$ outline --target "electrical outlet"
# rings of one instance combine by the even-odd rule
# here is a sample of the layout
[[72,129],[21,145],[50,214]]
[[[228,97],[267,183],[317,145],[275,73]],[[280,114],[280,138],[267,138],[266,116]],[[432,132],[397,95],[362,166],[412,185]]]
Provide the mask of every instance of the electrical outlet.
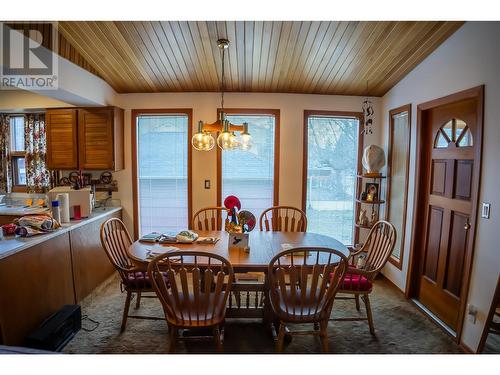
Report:
[[490,211],[491,205],[490,203],[482,202],[481,216],[482,218],[489,219],[490,217]]
[[206,189],[210,189],[210,180],[205,180],[204,183],[204,188]]

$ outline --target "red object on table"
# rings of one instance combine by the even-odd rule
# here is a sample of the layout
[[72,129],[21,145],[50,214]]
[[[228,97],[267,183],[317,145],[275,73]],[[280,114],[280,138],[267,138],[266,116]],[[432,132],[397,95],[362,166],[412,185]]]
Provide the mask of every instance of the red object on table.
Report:
[[12,223],[8,224],[6,224],[1,226],[4,235],[11,235],[15,234],[16,225]]
[[74,217],[72,217],[76,220],[80,220],[81,218],[81,210],[80,205],[77,205],[73,206],[73,211]]

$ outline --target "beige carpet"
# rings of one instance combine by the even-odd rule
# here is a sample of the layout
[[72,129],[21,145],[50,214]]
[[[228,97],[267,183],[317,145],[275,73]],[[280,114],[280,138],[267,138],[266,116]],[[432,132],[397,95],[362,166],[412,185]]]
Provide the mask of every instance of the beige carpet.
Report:
[[[329,328],[330,353],[461,353],[460,349],[451,338],[424,316],[389,283],[382,278],[376,281],[371,297],[376,333],[376,337],[371,336],[366,322],[330,322]],[[126,331],[120,335],[120,327],[125,295],[120,293],[118,277],[113,277],[108,283],[97,290],[82,303],[82,313],[100,324],[91,332],[81,330],[65,348],[63,352],[84,354],[103,353],[166,353],[168,346],[167,327],[165,321],[157,321],[129,319]],[[229,353],[274,353],[274,342],[268,331],[257,321],[227,321],[225,331],[224,352]],[[319,339],[311,336],[295,336],[290,344],[286,346],[285,353],[320,353]],[[178,344],[177,348],[179,353],[214,353],[213,342],[207,341],[189,342],[185,341]],[[155,316],[162,316],[162,309],[157,299],[142,299],[141,308],[137,311],[131,308],[131,313],[148,314]],[[357,314],[353,301],[335,301],[333,317]],[[89,320],[83,320],[83,327],[89,329],[95,328],[95,324]],[[305,327],[294,327],[298,329]]]

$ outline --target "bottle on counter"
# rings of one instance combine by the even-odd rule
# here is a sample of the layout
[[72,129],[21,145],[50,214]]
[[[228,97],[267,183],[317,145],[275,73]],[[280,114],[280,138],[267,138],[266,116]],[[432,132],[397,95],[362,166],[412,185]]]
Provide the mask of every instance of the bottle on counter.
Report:
[[69,223],[70,221],[70,215],[69,198],[69,194],[67,193],[60,193],[62,194],[57,194],[56,198],[59,202],[60,208],[60,215],[61,219],[60,223]]
[[52,204],[52,216],[59,224],[61,221],[60,208],[59,201],[55,200],[56,201],[52,201],[51,206]]

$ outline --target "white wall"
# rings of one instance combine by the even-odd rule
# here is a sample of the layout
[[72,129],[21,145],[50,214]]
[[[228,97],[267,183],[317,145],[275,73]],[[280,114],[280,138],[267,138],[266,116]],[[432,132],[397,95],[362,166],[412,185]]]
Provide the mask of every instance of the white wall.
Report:
[[67,107],[72,106],[65,102],[32,92],[20,90],[0,90],[0,112],[11,111],[18,111],[39,109],[61,107]]
[[[280,110],[280,139],[279,200],[280,204],[302,207],[302,151],[303,129],[303,111],[307,109],[314,110],[361,111],[363,97],[318,95],[246,93],[230,93],[225,96],[225,108],[259,108]],[[120,198],[124,208],[124,220],[128,227],[132,229],[133,205],[132,199],[131,140],[131,109],[180,108],[193,108],[193,133],[198,121],[213,122],[216,118],[216,112],[220,104],[220,94],[214,93],[156,93],[154,94],[123,94],[117,96],[117,105],[125,109],[125,170],[114,174],[119,186],[119,192],[114,194],[114,198]],[[193,151],[193,213],[204,206],[212,206],[216,204],[216,149],[209,152]],[[379,121],[374,118],[374,135],[366,138],[364,143],[379,143],[380,133],[378,125]],[[205,179],[211,180],[211,190],[204,189]],[[373,98],[375,112],[378,113],[379,98]]]
[[483,152],[480,194],[480,201],[492,202],[491,216],[489,220],[479,218],[477,224],[476,241],[468,303],[477,306],[479,313],[475,324],[466,319],[463,326],[462,342],[473,350],[477,348],[495,288],[500,268],[500,253],[498,249],[500,224],[498,212],[500,208],[500,177],[499,168],[500,150],[498,146],[500,142],[500,22],[468,22],[456,32],[382,98],[382,108],[384,128],[383,141],[387,148],[388,111],[405,104],[412,103],[412,136],[408,208],[403,266],[401,271],[389,263],[385,268],[383,273],[394,282],[400,289],[405,290],[408,266],[412,224],[415,180],[416,112],[418,104],[466,89],[485,84],[485,106],[483,141]]

